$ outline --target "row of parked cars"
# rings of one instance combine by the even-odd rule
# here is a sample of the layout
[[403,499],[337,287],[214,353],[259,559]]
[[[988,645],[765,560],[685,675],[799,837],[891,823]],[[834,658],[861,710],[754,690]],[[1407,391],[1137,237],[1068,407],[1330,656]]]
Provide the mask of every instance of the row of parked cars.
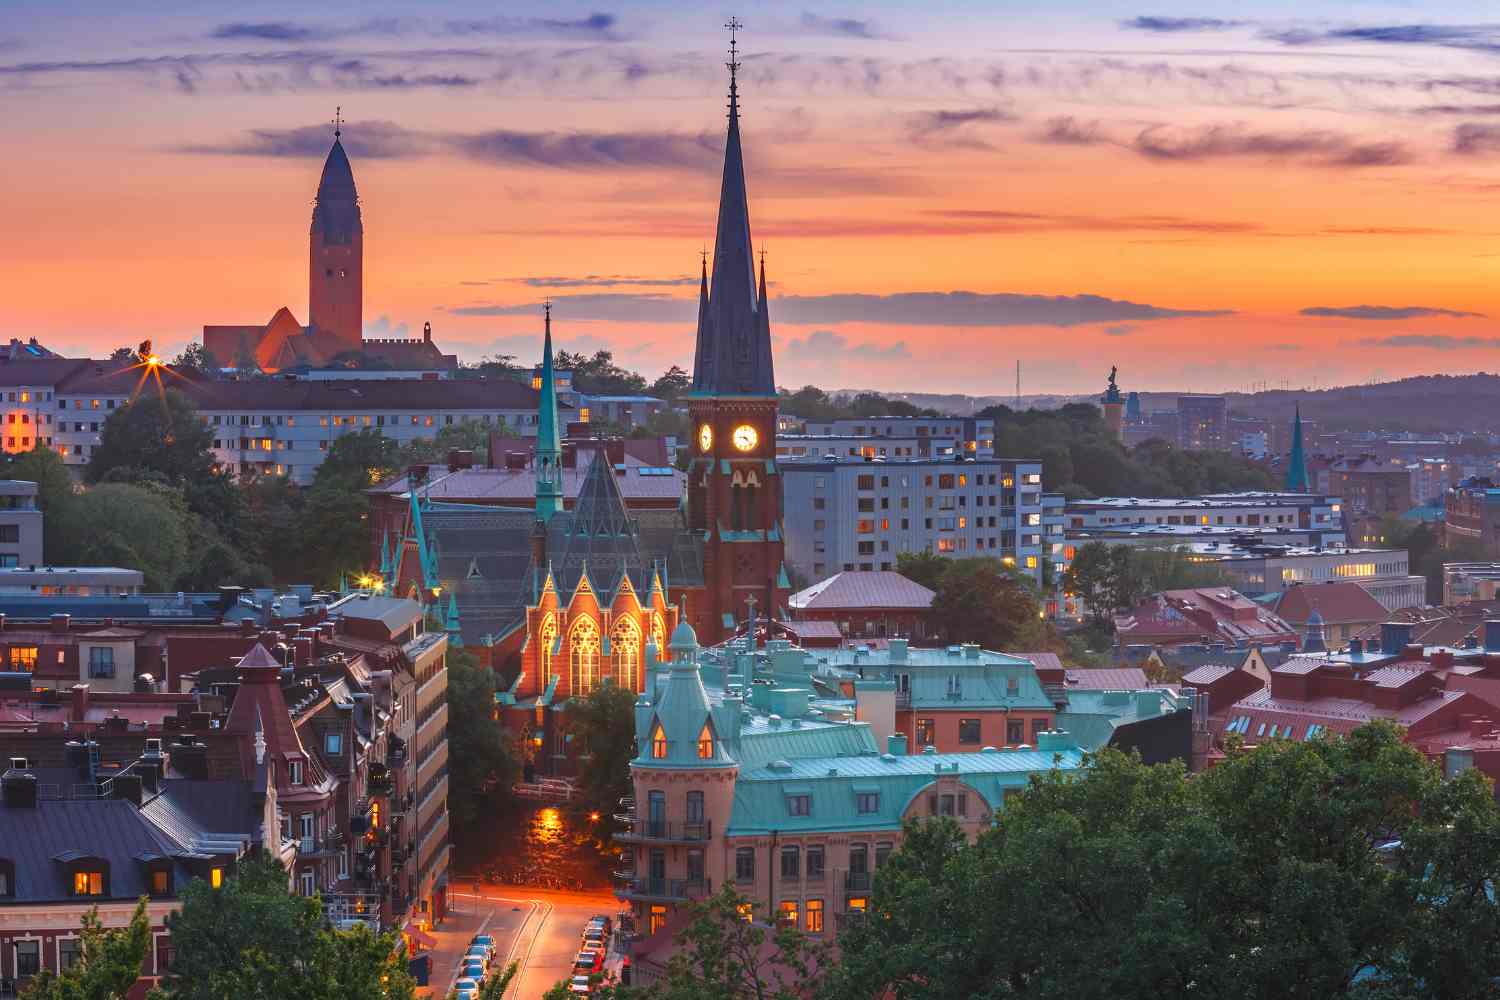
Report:
[[595,977],[602,972],[613,924],[607,915],[596,915],[590,919],[583,930],[581,947],[575,960],[574,972],[569,985],[569,993],[580,996],[591,995]]
[[496,946],[492,935],[480,934],[473,937],[469,948],[462,961],[460,977],[455,983],[454,990],[457,1000],[475,1000],[486,978],[490,973],[495,957]]

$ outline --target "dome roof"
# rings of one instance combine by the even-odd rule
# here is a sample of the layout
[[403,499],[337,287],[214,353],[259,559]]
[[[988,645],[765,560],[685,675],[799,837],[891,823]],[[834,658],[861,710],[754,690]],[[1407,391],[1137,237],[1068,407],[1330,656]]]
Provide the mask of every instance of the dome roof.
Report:
[[670,650],[697,650],[698,644],[695,631],[687,621],[683,619],[673,630],[668,645]]

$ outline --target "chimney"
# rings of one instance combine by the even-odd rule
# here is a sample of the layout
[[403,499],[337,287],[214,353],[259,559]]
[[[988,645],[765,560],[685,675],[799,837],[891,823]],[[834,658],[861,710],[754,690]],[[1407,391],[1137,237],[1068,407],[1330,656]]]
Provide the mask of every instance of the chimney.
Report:
[[888,735],[887,740],[887,752],[898,757],[907,755],[907,740],[905,734],[899,732]]
[[171,758],[175,769],[188,779],[205,780],[208,776],[207,745],[190,738],[185,741],[174,745],[171,751]]
[[430,345],[432,342],[432,327],[430,321],[428,322],[424,322],[423,335],[423,342]]
[[0,776],[0,800],[7,809],[35,808],[37,803],[37,778],[33,772],[10,769]]
[[110,782],[113,798],[126,799],[139,806],[142,800],[143,783],[140,775],[127,771],[115,775]]
[[1424,646],[1420,643],[1414,643],[1408,642],[1402,648],[1400,655],[1403,660],[1422,660],[1424,653]]
[[308,635],[299,635],[293,640],[294,664],[298,667],[305,667],[311,663],[313,656],[313,638]]
[[50,616],[50,631],[55,634],[67,634],[70,630],[70,626],[71,616],[66,613],[57,613]]
[[75,722],[82,722],[86,721],[89,702],[89,685],[83,683],[73,684],[71,690],[72,697],[71,704],[71,720]]
[[890,663],[903,663],[907,662],[908,646],[908,641],[903,638],[899,639],[890,639],[888,643],[888,658]]

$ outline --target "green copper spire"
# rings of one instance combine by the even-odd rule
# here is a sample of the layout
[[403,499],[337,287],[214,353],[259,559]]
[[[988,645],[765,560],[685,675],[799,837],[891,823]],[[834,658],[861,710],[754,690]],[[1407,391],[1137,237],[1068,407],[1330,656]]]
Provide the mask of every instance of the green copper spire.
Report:
[[550,325],[550,301],[545,306],[544,348],[539,403],[538,430],[535,456],[536,470],[536,518],[544,523],[562,508],[561,467],[561,442],[558,427],[557,399]]
[[1302,423],[1300,416],[1300,405],[1298,405],[1295,412],[1292,441],[1285,479],[1285,489],[1289,492],[1310,493],[1310,486],[1304,451]]

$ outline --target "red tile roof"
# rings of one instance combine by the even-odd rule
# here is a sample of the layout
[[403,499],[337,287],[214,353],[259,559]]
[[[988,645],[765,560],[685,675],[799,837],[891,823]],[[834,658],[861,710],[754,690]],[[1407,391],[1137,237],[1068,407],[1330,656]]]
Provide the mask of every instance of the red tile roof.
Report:
[[1298,625],[1305,624],[1315,608],[1326,624],[1377,623],[1388,620],[1389,612],[1360,584],[1352,582],[1331,582],[1329,583],[1297,585],[1282,592],[1273,605],[1273,610],[1286,621]]
[[925,611],[930,608],[934,595],[933,591],[894,571],[849,571],[836,574],[791,596],[788,605],[795,610],[870,609],[897,609]]

